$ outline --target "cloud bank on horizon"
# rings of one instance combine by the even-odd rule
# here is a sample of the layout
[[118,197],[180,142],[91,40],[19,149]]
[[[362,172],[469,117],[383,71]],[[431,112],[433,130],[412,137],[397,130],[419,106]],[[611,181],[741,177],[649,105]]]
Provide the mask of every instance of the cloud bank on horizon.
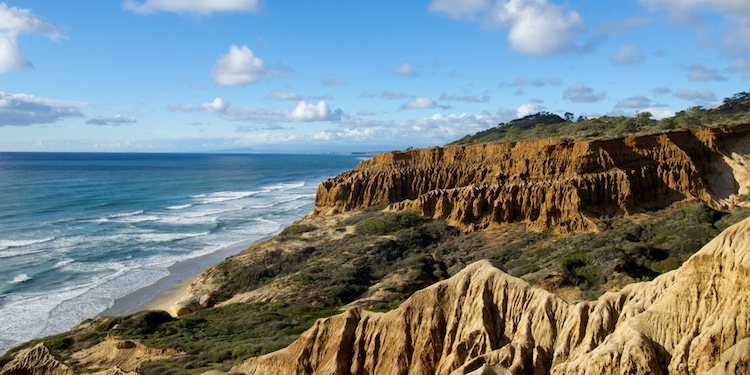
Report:
[[131,0],[80,4],[90,11],[81,13],[71,2],[0,1],[0,151],[197,151],[243,149],[285,151],[345,151],[439,145],[537,111],[570,112],[583,116],[630,115],[647,110],[660,119],[692,106],[714,107],[736,92],[745,91],[750,75],[750,2],[742,0],[633,0],[603,4],[581,0],[431,0],[426,5],[391,1],[367,4],[340,2],[313,3],[301,1],[281,4],[260,0]]

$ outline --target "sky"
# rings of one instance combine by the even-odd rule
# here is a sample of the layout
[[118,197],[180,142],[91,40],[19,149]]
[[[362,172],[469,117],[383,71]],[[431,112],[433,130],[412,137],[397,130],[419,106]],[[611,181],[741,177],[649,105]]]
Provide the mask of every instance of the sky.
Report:
[[323,152],[378,151],[437,146],[520,117],[542,111],[579,116],[634,115],[647,110],[659,119],[693,106],[714,107],[737,92],[750,91],[750,0],[383,0],[379,1],[239,0],[140,0],[92,1],[0,0],[0,151],[147,152]]

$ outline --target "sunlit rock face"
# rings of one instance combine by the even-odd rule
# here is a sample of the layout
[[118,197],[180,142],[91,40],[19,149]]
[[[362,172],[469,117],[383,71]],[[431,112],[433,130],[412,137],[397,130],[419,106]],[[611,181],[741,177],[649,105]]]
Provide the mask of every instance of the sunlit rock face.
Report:
[[530,229],[554,229],[560,231],[596,230],[598,217],[627,214],[664,207],[673,202],[687,198],[697,198],[720,210],[731,209],[737,202],[736,196],[747,193],[750,174],[750,124],[608,140],[571,142],[549,139],[466,146],[453,146],[382,154],[362,163],[355,169],[323,182],[318,189],[316,203],[318,213],[348,210],[390,204],[393,210],[414,209],[429,217],[444,220],[465,230],[482,229],[494,223],[513,222],[526,222]]

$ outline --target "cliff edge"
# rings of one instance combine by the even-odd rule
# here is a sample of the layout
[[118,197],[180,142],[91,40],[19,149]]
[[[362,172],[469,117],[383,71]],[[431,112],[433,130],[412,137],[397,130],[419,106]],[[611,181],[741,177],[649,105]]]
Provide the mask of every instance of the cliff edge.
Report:
[[504,374],[508,373],[597,374],[661,374],[750,373],[750,218],[728,229],[691,257],[682,267],[646,283],[631,284],[618,292],[608,293],[595,301],[569,304],[552,294],[504,273],[486,261],[476,262],[451,278],[416,293],[395,310],[385,313],[375,313],[353,308],[338,316],[320,320],[287,349],[249,360],[231,371],[247,374],[287,373],[308,374]]
[[530,229],[543,230],[551,227],[563,231],[596,230],[598,217],[633,213],[665,207],[672,202],[688,198],[697,198],[720,210],[727,210],[738,204],[737,196],[747,194],[750,181],[750,124],[605,140],[573,142],[550,139],[425,149],[376,155],[373,159],[363,162],[355,169],[328,180],[320,185],[315,201],[317,213],[338,212],[389,204],[393,210],[414,209],[428,217],[444,220],[453,225],[469,231],[484,228],[493,223],[525,222]]

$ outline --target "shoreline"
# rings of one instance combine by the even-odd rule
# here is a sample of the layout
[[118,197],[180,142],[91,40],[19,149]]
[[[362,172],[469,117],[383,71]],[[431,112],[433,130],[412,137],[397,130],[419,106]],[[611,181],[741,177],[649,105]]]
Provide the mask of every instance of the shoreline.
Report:
[[221,262],[227,258],[243,251],[255,244],[276,237],[274,235],[264,237],[254,241],[237,243],[215,252],[175,263],[167,268],[169,274],[153,284],[143,287],[114,301],[113,305],[100,313],[96,316],[120,316],[148,310],[161,310],[169,312],[169,307],[189,293],[187,289],[200,275],[203,271]]

